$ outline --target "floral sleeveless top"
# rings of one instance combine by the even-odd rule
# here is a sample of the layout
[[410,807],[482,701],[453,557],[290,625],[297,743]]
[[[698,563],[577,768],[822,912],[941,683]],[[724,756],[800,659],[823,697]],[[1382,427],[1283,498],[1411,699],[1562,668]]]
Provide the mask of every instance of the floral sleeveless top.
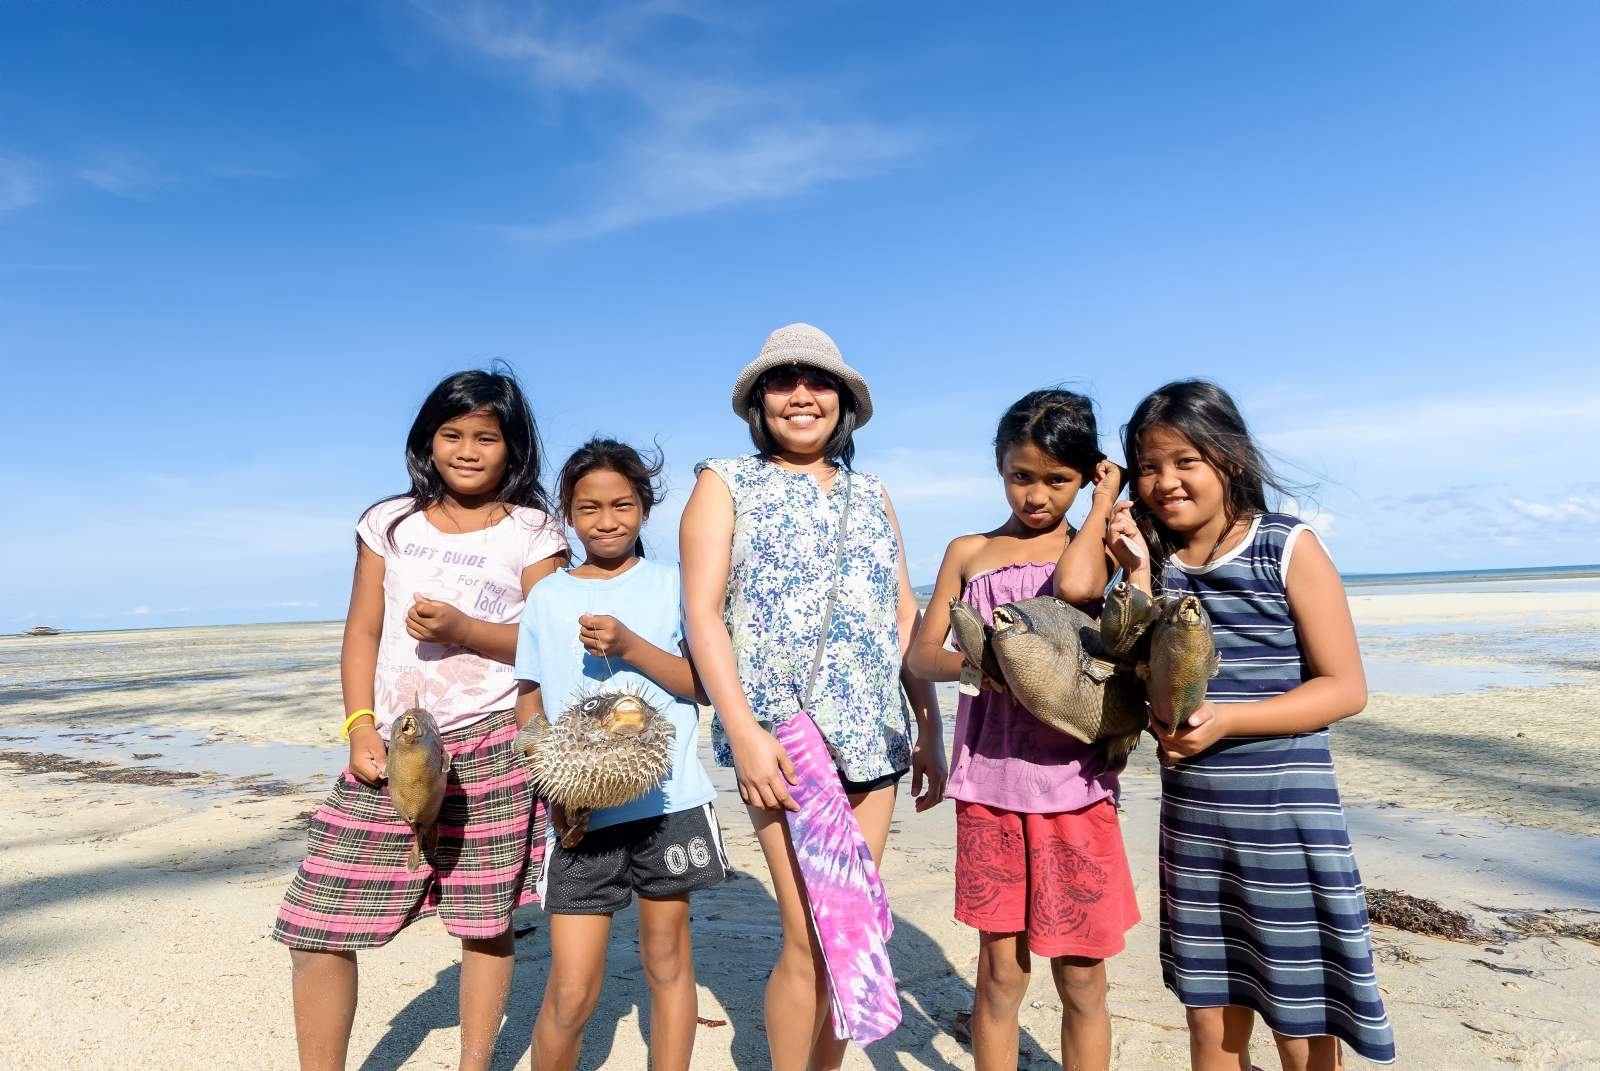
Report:
[[[826,493],[811,475],[792,472],[759,456],[702,461],[695,472],[711,469],[729,488],[736,513],[724,614],[742,686],[757,719],[768,725],[779,724],[801,709],[834,572],[845,479],[851,480],[849,520],[837,600],[809,711],[846,780],[864,781],[905,771],[911,763],[911,718],[900,688],[899,603],[900,552],[878,478],[862,472],[842,472]],[[732,757],[720,719],[713,724],[713,750],[718,765],[732,766]]]

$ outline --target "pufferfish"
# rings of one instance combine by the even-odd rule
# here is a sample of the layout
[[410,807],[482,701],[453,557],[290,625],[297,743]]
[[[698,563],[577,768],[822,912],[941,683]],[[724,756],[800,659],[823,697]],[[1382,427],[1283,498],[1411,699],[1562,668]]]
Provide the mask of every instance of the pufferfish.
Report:
[[633,801],[656,787],[671,770],[675,726],[640,694],[630,691],[607,691],[581,697],[570,704],[552,724],[542,713],[534,716],[518,733],[513,749],[527,761],[535,793],[573,813],[618,806]]

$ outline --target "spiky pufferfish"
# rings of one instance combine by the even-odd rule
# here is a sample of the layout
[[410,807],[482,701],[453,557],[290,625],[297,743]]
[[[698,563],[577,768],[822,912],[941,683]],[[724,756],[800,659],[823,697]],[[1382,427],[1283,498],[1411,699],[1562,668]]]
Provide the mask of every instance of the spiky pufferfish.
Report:
[[519,731],[513,749],[526,760],[536,793],[574,813],[619,806],[639,798],[657,786],[670,771],[675,730],[671,722],[636,691],[606,691],[577,698],[554,723],[538,713]]

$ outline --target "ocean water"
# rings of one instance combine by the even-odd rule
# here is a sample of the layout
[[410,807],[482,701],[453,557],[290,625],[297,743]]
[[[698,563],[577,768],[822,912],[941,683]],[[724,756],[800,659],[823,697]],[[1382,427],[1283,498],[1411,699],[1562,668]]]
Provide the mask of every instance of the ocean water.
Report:
[[162,689],[175,698],[192,686],[224,684],[243,692],[280,692],[290,685],[337,679],[341,626],[336,623],[250,625],[70,633],[49,637],[0,637],[0,710],[12,711],[47,703],[73,703],[86,693]]
[[[252,723],[282,724],[284,704],[294,704],[321,725],[336,708],[340,625],[326,623],[74,634],[45,639],[0,638],[0,751],[62,756],[85,762],[106,762],[159,784],[186,773],[194,777],[164,784],[172,799],[197,808],[279,793],[302,795],[309,803],[325,793],[346,762],[346,749],[329,734],[327,743],[313,746],[307,736],[280,738],[240,731]],[[1600,907],[1600,861],[1595,838],[1506,825],[1492,820],[1368,804],[1347,808],[1353,835],[1360,841],[1364,876],[1378,884],[1412,880],[1418,859],[1427,859],[1431,882],[1459,898],[1503,908]],[[1600,680],[1600,673],[1562,664],[1561,659],[1600,659],[1600,627],[1565,631],[1547,622],[1512,630],[1466,621],[1364,628],[1365,661],[1372,691],[1441,693]],[[1160,789],[1145,755],[1124,783],[1129,807],[1152,825]],[[948,748],[955,721],[954,685],[939,687]],[[732,791],[732,771],[714,770],[713,779],[723,791]]]
[[[257,712],[280,712],[285,701],[306,705],[310,717],[338,707],[339,622],[290,625],[259,625],[64,634],[50,638],[0,637],[0,750],[24,750],[232,776],[271,771],[300,783],[342,760],[337,750],[285,744],[261,750],[262,739],[224,728],[208,732],[180,731],[173,723],[248,726]],[[1372,693],[1443,694],[1600,682],[1600,629],[1594,613],[1535,613],[1516,623],[1450,620],[1358,625],[1369,689]],[[1351,595],[1501,591],[1533,594],[1600,591],[1600,566],[1573,566],[1560,569],[1398,574],[1392,577],[1349,577]],[[223,757],[213,745],[226,741],[243,748]],[[953,695],[945,702],[947,727],[953,724]],[[224,718],[215,718],[220,696]]]
[[1461,576],[1431,573],[1431,579],[1390,581],[1345,578],[1346,594],[1376,596],[1422,594],[1448,594],[1494,592],[1514,594],[1583,593],[1600,593],[1600,576],[1587,575],[1539,576]]
[[[1600,679],[1600,629],[1588,624],[1592,615],[1536,611],[1519,621],[1480,621],[1451,618],[1402,624],[1356,622],[1370,691],[1406,694],[1450,694],[1496,688],[1520,688],[1589,683]],[[1354,574],[1345,577],[1347,593],[1353,597],[1494,593],[1538,596],[1600,593],[1600,566],[1580,565],[1555,568],[1409,573],[1378,576]]]
[[[1550,582],[1583,583],[1600,586],[1600,565],[1571,565],[1562,566],[1495,569],[1427,571],[1395,573],[1347,573],[1342,576],[1347,587],[1379,588],[1410,587],[1418,585],[1503,585],[1489,590],[1542,590],[1520,586]],[[1586,586],[1580,590],[1597,590],[1596,586]]]
[[[1497,688],[1526,688],[1600,681],[1600,628],[1570,625],[1559,618],[1538,614],[1515,624],[1454,619],[1397,624],[1356,624],[1370,692],[1396,694],[1458,694]],[[1525,594],[1600,593],[1600,564],[1544,568],[1345,575],[1346,591],[1351,596],[1494,593]],[[924,607],[932,587],[918,589]]]
[[[1485,591],[1516,593],[1575,592],[1600,592],[1600,564],[1504,569],[1456,570],[1391,573],[1348,573],[1341,576],[1349,595],[1369,595],[1431,593],[1463,593]],[[932,584],[916,587],[914,591],[925,605],[933,590]]]
[[255,625],[64,634],[53,637],[0,637],[0,750],[59,755],[75,760],[199,775],[178,785],[184,792],[247,790],[263,776],[294,785],[324,784],[344,762],[344,748],[285,743],[251,727],[272,724],[287,709],[323,719],[338,718],[340,624],[334,623],[288,625]]

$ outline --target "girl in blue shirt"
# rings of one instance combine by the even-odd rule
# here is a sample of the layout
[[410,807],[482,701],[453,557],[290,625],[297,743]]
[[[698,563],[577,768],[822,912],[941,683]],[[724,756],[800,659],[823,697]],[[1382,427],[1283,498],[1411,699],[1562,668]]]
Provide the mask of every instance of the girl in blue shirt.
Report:
[[699,1012],[691,954],[689,893],[720,883],[727,869],[712,801],[716,792],[697,754],[700,686],[684,653],[679,568],[645,560],[639,530],[659,498],[660,459],[651,464],[625,443],[596,438],[567,460],[559,479],[561,508],[585,549],[584,561],[569,571],[558,572],[533,589],[521,619],[515,674],[520,683],[516,720],[523,725],[537,712],[555,720],[576,700],[604,689],[641,693],[676,729],[671,771],[654,790],[632,803],[573,816],[551,807],[552,839],[541,878],[543,904],[551,916],[551,965],[532,1040],[536,1065],[548,1071],[574,1068],[585,1025],[599,998],[612,915],[638,895],[639,952],[651,991],[651,1065],[659,1071],[687,1071]]

